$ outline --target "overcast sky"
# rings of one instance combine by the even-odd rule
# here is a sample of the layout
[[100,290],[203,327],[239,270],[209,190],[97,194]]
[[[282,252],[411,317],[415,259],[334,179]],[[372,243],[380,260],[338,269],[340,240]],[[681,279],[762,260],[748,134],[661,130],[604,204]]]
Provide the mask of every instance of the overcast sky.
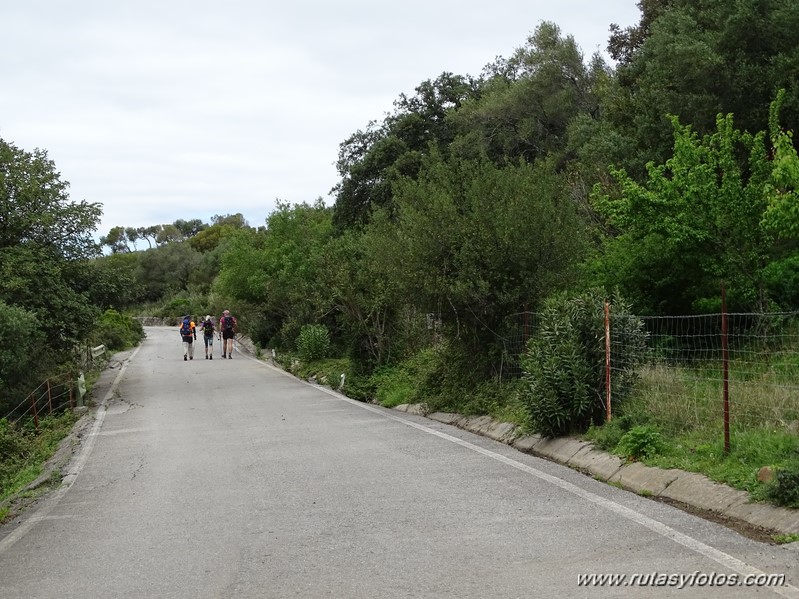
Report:
[[542,20],[557,23],[564,35],[572,35],[587,57],[605,49],[610,22],[629,27],[640,20],[635,0],[497,0],[482,3],[445,0],[406,0],[389,4],[375,0],[228,0],[215,2],[163,0],[7,0],[0,3],[0,138],[24,150],[45,149],[70,187],[70,199],[102,203],[104,213],[97,235],[104,234],[113,226],[146,226],[196,218],[209,222],[214,214],[242,213],[252,226],[262,225],[278,199],[292,204],[322,199],[332,205],[331,189],[339,180],[334,166],[340,143],[373,120],[381,120],[401,93],[412,96],[416,86],[445,72],[475,76],[498,56],[508,57],[524,43]]

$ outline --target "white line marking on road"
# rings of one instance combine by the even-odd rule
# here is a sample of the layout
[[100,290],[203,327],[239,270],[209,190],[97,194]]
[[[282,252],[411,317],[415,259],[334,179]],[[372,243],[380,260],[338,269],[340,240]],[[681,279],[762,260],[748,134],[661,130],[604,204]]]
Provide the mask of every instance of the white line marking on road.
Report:
[[[507,457],[458,438],[391,414],[362,402],[347,397],[329,388],[304,381],[277,367],[242,352],[237,352],[243,357],[284,376],[321,391],[337,399],[397,422],[463,447],[545,481],[634,522],[701,555],[742,576],[751,575],[765,577],[766,573],[732,556],[680,532],[658,521],[632,509],[619,504],[545,472]],[[799,599],[799,588],[787,584],[781,587],[766,587],[770,591],[789,599]],[[0,542],[0,553],[5,549]]]
[[117,435],[126,434],[146,432],[152,429],[140,428],[129,428],[125,429],[121,429],[113,431],[102,431],[97,433],[98,436],[113,436]]
[[[362,402],[347,397],[331,389],[303,381],[276,367],[247,356],[247,357],[276,371],[317,389],[335,398],[455,444],[490,458],[545,481],[634,522],[719,564],[743,577],[747,575],[766,576],[766,573],[726,553],[699,541],[641,513],[535,468],[453,436],[391,414]],[[766,587],[764,588],[789,599],[799,599],[799,588],[788,584],[781,587]]]
[[115,392],[129,364],[135,357],[142,345],[139,345],[129,358],[124,363],[98,408],[92,428],[81,445],[80,453],[69,465],[69,472],[62,480],[61,486],[44,500],[40,507],[26,518],[16,529],[0,541],[0,554],[5,552],[27,533],[38,522],[48,519],[49,514],[69,490],[84,467],[92,450],[105,418],[107,405]]

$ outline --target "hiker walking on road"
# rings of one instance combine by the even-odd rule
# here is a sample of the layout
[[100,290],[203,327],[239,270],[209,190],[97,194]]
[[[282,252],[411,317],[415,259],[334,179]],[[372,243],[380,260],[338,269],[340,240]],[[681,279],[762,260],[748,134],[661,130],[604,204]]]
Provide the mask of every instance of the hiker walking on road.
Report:
[[222,340],[222,358],[232,359],[233,345],[233,341],[237,328],[237,320],[231,315],[229,310],[224,310],[222,317],[220,319],[220,336]]
[[205,355],[205,359],[213,359],[213,342],[215,327],[212,319],[210,315],[206,315],[205,320],[201,323],[200,328],[201,329],[204,343]]
[[194,348],[193,341],[197,339],[195,323],[191,319],[191,315],[185,315],[179,329],[182,340],[184,355],[184,361],[193,360]]

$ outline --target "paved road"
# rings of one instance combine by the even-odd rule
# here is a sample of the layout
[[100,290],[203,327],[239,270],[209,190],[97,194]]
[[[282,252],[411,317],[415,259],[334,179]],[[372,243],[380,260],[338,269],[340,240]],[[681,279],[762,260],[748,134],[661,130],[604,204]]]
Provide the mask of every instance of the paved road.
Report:
[[[177,330],[148,327],[148,337],[118,377],[119,387],[88,433],[63,487],[23,520],[0,529],[0,598],[312,598],[745,597],[799,597],[799,550],[754,542],[722,527],[467,432],[415,416],[355,402],[333,392],[298,380],[238,352],[232,360],[198,360],[183,362]],[[604,574],[648,577],[667,586],[579,586],[577,577]],[[785,586],[707,586],[713,576],[715,582],[769,574],[787,574]]]

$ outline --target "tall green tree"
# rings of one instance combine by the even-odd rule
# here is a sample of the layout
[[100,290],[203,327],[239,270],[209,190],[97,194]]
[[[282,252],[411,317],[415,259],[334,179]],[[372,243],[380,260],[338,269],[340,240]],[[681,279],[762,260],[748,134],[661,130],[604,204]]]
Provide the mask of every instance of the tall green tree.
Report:
[[102,212],[100,204],[83,201],[77,202],[70,200],[68,193],[69,183],[61,179],[53,161],[48,158],[46,151],[37,149],[29,153],[0,138],[0,213],[3,217],[0,221],[0,249],[24,245],[44,248],[61,260],[76,260],[92,257],[100,253],[92,234],[97,226]]
[[672,0],[640,0],[636,3],[641,13],[640,20],[638,24],[623,28],[615,23],[609,25],[611,34],[608,40],[607,49],[612,59],[616,61],[623,66],[631,62],[636,53],[651,34],[652,22],[672,4]]
[[136,273],[137,282],[144,289],[143,293],[145,301],[158,301],[173,293],[187,290],[191,274],[198,268],[202,261],[200,253],[195,251],[187,242],[177,241],[138,253],[138,265]]
[[330,301],[337,325],[335,331],[345,349],[367,370],[406,356],[409,349],[408,339],[397,318],[407,300],[401,294],[397,271],[402,260],[397,259],[396,247],[391,232],[394,227],[385,210],[377,212],[376,216],[363,231],[349,230],[331,239],[322,255],[321,281],[330,293]]
[[642,18],[640,35],[630,33],[627,47],[617,49],[623,59],[617,70],[616,80],[619,86],[606,115],[621,132],[633,139],[646,158],[661,163],[669,157],[671,150],[671,126],[667,115],[676,115],[682,123],[691,124],[700,135],[715,131],[715,115],[733,113],[739,128],[751,132],[763,131],[767,125],[769,104],[779,88],[786,89],[783,115],[784,123],[790,130],[799,125],[799,82],[795,75],[799,68],[799,40],[795,33],[799,25],[799,4],[792,0],[702,0],[669,0],[640,3],[648,8]]
[[93,305],[97,307],[102,311],[113,309],[121,312],[144,300],[144,288],[142,284],[137,278],[137,273],[141,252],[128,252],[126,253],[115,253],[108,256],[103,256],[81,264],[75,267],[76,289],[87,296]]
[[[103,246],[107,246],[114,254],[131,252],[131,250],[128,244],[128,233],[135,231],[121,226],[115,226],[110,229],[107,235],[100,237],[100,244]],[[138,233],[136,232],[134,234],[138,239]]]
[[63,180],[44,150],[28,152],[0,138],[0,271],[0,321],[9,340],[8,347],[0,352],[0,409],[4,409],[29,391],[61,364],[68,362],[75,345],[88,337],[99,311],[82,290],[80,273],[87,259],[99,255],[99,248],[93,238],[101,212],[99,204],[71,201],[68,194],[68,183]]
[[515,166],[498,167],[485,158],[478,160],[446,159],[434,154],[427,161],[418,179],[404,179],[396,185],[396,226],[382,228],[385,236],[382,269],[393,274],[401,288],[401,296],[408,305],[417,306],[421,312],[438,312],[453,334],[476,355],[483,355],[497,344],[501,323],[506,316],[528,308],[534,309],[542,299],[556,289],[567,287],[575,282],[577,264],[584,252],[584,236],[581,224],[562,177],[548,164],[531,165],[523,162]]
[[771,106],[769,128],[772,147],[773,168],[770,179],[767,183],[766,190],[769,202],[764,217],[764,226],[784,238],[799,240],[799,156],[794,144],[793,131],[783,129],[780,124],[779,115],[785,92],[781,89]]
[[458,138],[453,145],[453,153],[464,158],[477,158],[484,154],[500,165],[507,161],[516,162],[520,157],[531,163],[538,159],[562,157],[566,148],[566,133],[570,122],[580,114],[595,115],[598,110],[598,102],[595,91],[597,81],[607,76],[607,66],[599,56],[594,56],[587,64],[583,54],[572,36],[563,36],[559,27],[552,22],[542,22],[528,39],[526,45],[517,49],[503,67],[494,67],[494,74],[481,85],[479,96],[470,99],[450,116],[458,131]]
[[330,294],[323,284],[320,270],[325,246],[332,234],[332,209],[319,200],[313,204],[290,205],[280,202],[268,218],[265,231],[243,229],[228,238],[221,260],[222,266],[214,287],[217,293],[250,310],[250,326],[257,329],[256,335],[261,342],[292,347],[303,324],[322,324],[331,311]]
[[363,225],[369,221],[371,213],[375,208],[392,206],[392,183],[402,177],[413,177],[418,173],[423,156],[427,154],[431,145],[445,150],[455,134],[448,117],[449,113],[459,108],[466,99],[476,93],[476,83],[469,78],[445,72],[434,80],[426,80],[416,88],[414,96],[401,95],[394,105],[394,111],[381,122],[371,121],[365,130],[359,130],[341,144],[337,166],[342,181],[333,189],[336,195],[334,223],[338,231]]
[[5,333],[13,342],[0,345],[0,409],[4,415],[20,401],[30,389],[31,373],[37,374],[42,371],[43,366],[42,362],[48,362],[44,332],[38,324],[36,315],[21,307],[7,304],[0,299],[0,325]]
[[598,209],[619,234],[609,240],[599,268],[601,282],[619,286],[633,296],[639,311],[672,314],[692,313],[718,308],[721,281],[728,286],[733,305],[740,309],[767,309],[763,270],[771,258],[774,246],[772,237],[760,225],[767,204],[766,185],[772,173],[762,133],[752,135],[734,128],[732,115],[718,115],[716,132],[700,137],[689,125],[681,126],[676,118],[672,118],[674,134],[673,156],[660,166],[650,162],[647,182],[639,185],[622,169],[613,172],[618,184],[617,192],[609,194],[598,187],[596,195]]

